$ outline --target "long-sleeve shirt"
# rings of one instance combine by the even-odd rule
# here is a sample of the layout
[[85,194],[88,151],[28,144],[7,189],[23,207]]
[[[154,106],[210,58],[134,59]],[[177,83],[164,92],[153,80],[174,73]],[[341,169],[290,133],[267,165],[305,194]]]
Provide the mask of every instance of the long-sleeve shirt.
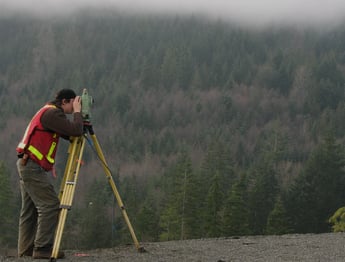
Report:
[[83,119],[81,113],[77,112],[73,114],[73,121],[69,120],[61,108],[57,107],[57,108],[48,109],[41,117],[41,122],[44,128],[48,130],[52,131],[67,139],[70,136],[81,136],[83,133]]

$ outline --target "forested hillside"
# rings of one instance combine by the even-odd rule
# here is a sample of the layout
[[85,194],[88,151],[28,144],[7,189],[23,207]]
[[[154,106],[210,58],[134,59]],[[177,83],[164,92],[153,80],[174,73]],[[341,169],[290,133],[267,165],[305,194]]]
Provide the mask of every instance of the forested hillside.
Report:
[[[318,232],[330,232],[328,218],[344,204],[345,195],[344,150],[345,105],[344,101],[345,37],[345,25],[326,30],[313,28],[275,27],[255,30],[228,23],[210,21],[195,17],[171,17],[127,16],[109,12],[94,14],[80,13],[73,16],[48,20],[28,17],[1,17],[0,22],[0,101],[1,105],[0,138],[1,147],[0,218],[0,242],[16,245],[17,215],[20,204],[15,165],[16,157],[15,148],[33,114],[61,88],[72,88],[81,93],[86,87],[95,100],[92,113],[92,123],[115,178],[139,239],[146,240],[165,240],[240,235]],[[88,148],[85,153],[85,162],[74,209],[69,213],[65,246],[90,248],[103,247],[131,240],[119,211],[114,210],[114,199],[93,151]],[[67,147],[65,142],[60,148],[57,167],[59,173],[63,173]]]

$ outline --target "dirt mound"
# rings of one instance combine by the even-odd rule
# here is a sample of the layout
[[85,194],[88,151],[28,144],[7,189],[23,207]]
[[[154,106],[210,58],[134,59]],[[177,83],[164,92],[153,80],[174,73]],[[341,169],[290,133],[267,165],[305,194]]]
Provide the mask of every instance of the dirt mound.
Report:
[[[158,261],[163,262],[174,261],[178,262],[185,261],[212,261],[216,262],[241,261],[262,261],[266,262],[270,261],[274,262],[281,261],[314,261],[345,261],[345,252],[344,248],[345,240],[345,233],[329,233],[327,234],[291,234],[279,236],[260,236],[208,239],[204,239],[177,241],[141,243],[146,252],[142,253],[138,252],[134,246],[119,246],[108,249],[102,249],[86,251],[75,251],[69,250],[65,251],[67,257],[61,261],[85,262],[98,261],[106,262],[111,261],[134,262],[153,262]],[[24,258],[6,257],[0,255],[0,261],[8,262],[21,261],[32,261],[32,258]]]

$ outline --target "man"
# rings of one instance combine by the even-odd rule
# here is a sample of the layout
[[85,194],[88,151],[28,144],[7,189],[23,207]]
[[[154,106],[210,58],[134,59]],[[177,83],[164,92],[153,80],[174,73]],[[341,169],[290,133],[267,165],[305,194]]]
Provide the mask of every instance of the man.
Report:
[[[67,139],[71,136],[79,136],[83,134],[83,119],[81,113],[81,100],[72,89],[62,89],[57,94],[54,100],[42,107],[35,115],[30,122],[21,141],[16,148],[18,156],[17,166],[20,179],[20,186],[22,201],[22,205],[19,220],[18,256],[31,256],[34,258],[50,258],[52,252],[60,207],[59,200],[53,186],[47,176],[46,172],[53,170],[58,142],[60,137]],[[73,114],[73,120],[69,120],[65,114]],[[59,252],[58,258],[64,257],[63,252]]]

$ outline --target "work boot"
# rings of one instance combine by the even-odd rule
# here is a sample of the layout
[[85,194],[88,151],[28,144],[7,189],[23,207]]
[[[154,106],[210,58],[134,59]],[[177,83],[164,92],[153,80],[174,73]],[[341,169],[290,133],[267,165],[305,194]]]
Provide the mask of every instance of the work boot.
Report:
[[[39,250],[34,250],[33,253],[32,258],[35,259],[49,259],[51,258],[52,250],[50,249],[37,249]],[[65,255],[63,251],[59,251],[57,257],[57,259],[61,259],[65,257]]]
[[21,249],[21,253],[18,253],[18,256],[21,257],[31,257],[33,254],[33,250],[34,248],[32,247],[27,248],[25,251],[23,251]]
[[33,251],[31,250],[29,251],[27,251],[20,255],[20,257],[31,257],[33,255]]

